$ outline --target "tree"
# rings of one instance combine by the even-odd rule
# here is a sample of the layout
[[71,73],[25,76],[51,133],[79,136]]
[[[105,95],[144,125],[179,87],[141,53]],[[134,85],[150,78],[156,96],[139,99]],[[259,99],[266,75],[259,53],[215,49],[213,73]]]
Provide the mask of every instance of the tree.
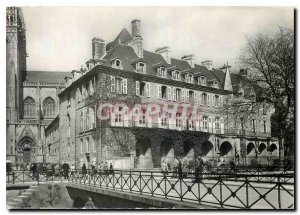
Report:
[[[294,131],[294,104],[295,96],[294,89],[295,67],[294,40],[294,31],[291,29],[279,27],[278,31],[274,35],[269,35],[260,33],[246,38],[247,42],[240,55],[239,60],[240,65],[244,68],[248,68],[251,72],[248,73],[248,78],[257,87],[259,94],[256,101],[260,102],[264,101],[273,105],[275,112],[273,116],[273,120],[276,124],[278,131],[277,135],[279,144],[279,159],[282,159],[283,139],[288,140],[288,134]],[[286,142],[286,146],[294,144],[292,140],[291,142]]]

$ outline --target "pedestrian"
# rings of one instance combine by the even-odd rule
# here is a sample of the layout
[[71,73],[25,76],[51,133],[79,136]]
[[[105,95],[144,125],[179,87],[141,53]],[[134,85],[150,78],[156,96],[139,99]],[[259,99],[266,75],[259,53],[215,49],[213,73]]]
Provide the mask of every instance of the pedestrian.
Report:
[[36,175],[37,173],[37,165],[38,164],[34,163],[32,165],[32,178],[33,180],[38,177]]
[[17,161],[16,166],[16,170],[18,170],[19,169],[19,165]]
[[166,160],[167,159],[163,159],[163,161],[161,165],[161,168],[164,176],[166,176],[168,173],[168,166]]
[[74,177],[75,175],[75,167],[73,163],[71,166],[71,172],[70,177]]
[[179,179],[182,179],[182,171],[183,173],[182,168],[182,163],[181,158],[178,164],[178,175]]
[[86,166],[84,163],[82,166],[82,175],[85,179],[87,172]]
[[173,173],[172,177],[175,178],[177,177],[178,169],[178,164],[179,162],[175,157],[174,162],[173,169]]
[[23,171],[24,171],[24,166],[22,162],[20,165],[20,170]]
[[233,158],[230,162],[230,167],[232,172],[233,171],[234,173],[235,169],[235,165],[234,160]]
[[109,166],[107,161],[105,164],[105,172],[108,176],[109,170]]
[[47,181],[49,176],[50,178],[52,175],[52,167],[50,163],[49,162],[46,166],[46,168],[47,174],[46,172],[47,176]]
[[111,162],[110,165],[110,169],[109,167],[110,174],[113,174],[113,166]]
[[55,166],[55,177],[59,177],[60,173],[60,166],[58,162]]
[[66,163],[64,163],[62,167],[63,169],[63,173],[64,179],[68,179],[69,177],[69,165]]

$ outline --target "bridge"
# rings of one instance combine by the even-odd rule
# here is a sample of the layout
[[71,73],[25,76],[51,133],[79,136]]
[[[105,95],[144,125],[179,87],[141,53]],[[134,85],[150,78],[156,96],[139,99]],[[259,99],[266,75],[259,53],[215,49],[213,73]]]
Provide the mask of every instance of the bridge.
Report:
[[[269,172],[265,170],[261,171],[243,171],[234,172],[226,171],[222,172],[218,171],[202,172],[202,181],[196,182],[194,173],[189,173],[183,177],[176,176],[171,173],[165,174],[159,171],[116,170],[112,172],[99,172],[95,174],[82,175],[79,170],[67,180],[60,176],[47,177],[41,174],[35,181],[37,184],[59,181],[64,183],[70,196],[78,207],[83,207],[90,197],[97,208],[179,208],[202,209],[220,208],[231,209],[292,209],[294,204],[294,173],[281,170]],[[7,179],[7,184],[24,184],[32,182],[32,180],[28,173],[24,172],[15,172],[14,176]]]

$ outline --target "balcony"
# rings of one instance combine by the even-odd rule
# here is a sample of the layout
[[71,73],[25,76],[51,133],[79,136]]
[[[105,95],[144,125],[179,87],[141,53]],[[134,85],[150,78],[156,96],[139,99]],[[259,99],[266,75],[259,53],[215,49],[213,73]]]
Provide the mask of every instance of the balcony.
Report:
[[141,123],[138,121],[128,120],[124,120],[119,122],[115,122],[110,120],[104,120],[100,122],[101,127],[102,126],[106,126],[121,127],[131,127],[150,128],[154,128],[169,129],[181,131],[185,130],[194,131],[199,131],[217,134],[222,134],[222,130],[220,129],[213,129],[210,127],[206,129],[204,129],[202,128],[204,127],[193,124],[195,125],[184,125],[165,123],[167,124],[162,125],[161,122],[147,122]]
[[247,130],[237,129],[225,129],[225,134],[232,135],[250,136],[265,137],[271,137],[271,133],[269,132],[265,132],[255,131],[255,132]]

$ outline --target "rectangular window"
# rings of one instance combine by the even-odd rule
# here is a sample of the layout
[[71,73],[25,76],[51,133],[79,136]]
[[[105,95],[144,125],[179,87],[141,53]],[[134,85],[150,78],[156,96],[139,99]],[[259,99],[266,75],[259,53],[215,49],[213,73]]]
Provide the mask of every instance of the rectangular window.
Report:
[[86,152],[90,152],[90,146],[89,137],[87,137],[86,140]]
[[180,101],[181,99],[181,89],[177,88],[176,87],[174,95],[175,97],[174,101]]
[[146,83],[146,95],[149,99],[150,95],[150,83]]
[[206,93],[202,93],[202,105],[206,106],[207,104],[207,94]]
[[182,127],[182,114],[181,113],[177,113],[176,116],[176,127]]
[[208,129],[208,117],[207,116],[203,116],[203,129],[206,130]]
[[171,87],[167,87],[167,99],[170,100],[172,99],[171,95],[172,91],[171,92]]
[[162,91],[161,87],[163,87],[161,85],[157,85],[158,87],[158,99],[162,99]]
[[122,92],[123,94],[127,94],[127,79],[122,79]]
[[221,118],[217,117],[215,119],[215,129],[220,129],[220,119]]
[[208,94],[207,97],[207,106],[210,106],[210,94]]
[[215,104],[215,95],[212,94],[211,96],[212,98],[212,105],[214,108]]
[[218,107],[219,106],[219,102],[220,98],[218,95],[215,95],[215,106]]
[[113,76],[111,76],[111,92],[115,92],[115,77]]
[[255,119],[252,119],[252,130],[255,134]]
[[121,78],[115,78],[115,85],[116,91],[115,89],[116,93],[121,94],[122,92],[122,84],[123,82]]
[[83,139],[81,137],[80,142],[80,152],[83,153]]

